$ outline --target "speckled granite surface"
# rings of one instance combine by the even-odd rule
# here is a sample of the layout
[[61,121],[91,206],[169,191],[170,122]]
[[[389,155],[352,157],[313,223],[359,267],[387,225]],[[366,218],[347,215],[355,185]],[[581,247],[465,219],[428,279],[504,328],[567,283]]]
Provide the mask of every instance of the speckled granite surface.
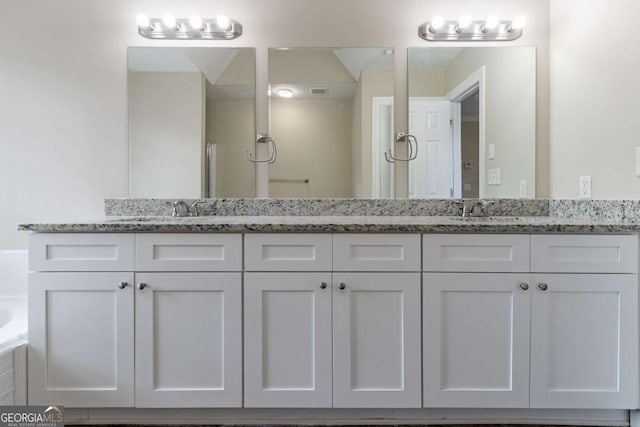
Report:
[[551,199],[549,202],[549,215],[563,217],[588,219],[621,222],[633,222],[640,223],[640,200],[587,200],[581,199],[577,200],[571,199],[561,199],[555,200]]
[[640,200],[578,200],[510,199],[491,200],[486,218],[459,218],[459,204],[452,200],[378,199],[208,199],[201,207],[201,218],[170,218],[172,200],[152,199],[106,199],[105,204],[106,218],[50,223],[20,224],[19,230],[41,232],[399,232],[486,233],[618,233],[640,232]]
[[[391,216],[395,215],[412,216],[431,216],[438,215],[453,216],[458,215],[459,204],[451,200],[429,199],[202,199],[206,202],[199,207],[202,216],[234,216],[238,215],[259,216],[263,215],[272,216]],[[105,216],[170,216],[173,199],[105,199]],[[487,208],[488,216],[549,216],[549,202],[545,199],[486,199],[491,203]],[[184,200],[190,204],[196,199]]]
[[624,233],[640,231],[640,224],[548,217],[506,217],[466,218],[445,216],[298,216],[215,216],[191,218],[153,217],[111,217],[89,221],[29,224],[20,225],[19,230],[42,232],[337,232],[414,232],[437,233],[553,233],[561,232],[570,233]]

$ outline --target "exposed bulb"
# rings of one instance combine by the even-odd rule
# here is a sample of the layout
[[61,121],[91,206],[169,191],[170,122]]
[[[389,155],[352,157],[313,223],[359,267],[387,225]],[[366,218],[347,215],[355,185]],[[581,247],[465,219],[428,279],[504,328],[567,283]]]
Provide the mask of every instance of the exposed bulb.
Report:
[[495,16],[491,16],[486,19],[484,26],[484,28],[488,30],[492,30],[496,28],[499,24],[499,19]]
[[198,15],[193,14],[189,19],[189,23],[191,27],[198,30],[202,30],[203,26],[203,22],[202,18]]
[[150,21],[149,17],[145,14],[140,13],[136,17],[136,21],[139,28],[141,28],[146,29],[150,27]]
[[292,90],[288,89],[282,89],[278,91],[278,95],[281,97],[286,98],[290,98],[294,95],[293,94]]
[[472,18],[469,16],[471,15],[464,15],[460,17],[458,21],[458,26],[461,30],[462,29],[469,27],[472,21]]
[[511,27],[511,28],[516,30],[520,30],[525,26],[526,22],[526,17],[523,15],[517,15],[512,22]]
[[435,16],[432,20],[430,26],[433,31],[436,31],[440,29],[444,26],[445,21],[443,17],[441,16]]
[[230,25],[230,20],[227,16],[223,15],[219,15],[216,19],[217,26],[223,29],[229,29]]
[[176,29],[176,19],[173,15],[169,14],[165,14],[162,19],[163,23],[167,28],[172,29]]

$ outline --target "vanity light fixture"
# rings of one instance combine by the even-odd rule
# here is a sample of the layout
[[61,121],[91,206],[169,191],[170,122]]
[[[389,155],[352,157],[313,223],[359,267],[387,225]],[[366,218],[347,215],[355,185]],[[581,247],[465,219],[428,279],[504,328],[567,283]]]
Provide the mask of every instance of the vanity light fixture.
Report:
[[198,15],[192,15],[189,19],[177,18],[170,14],[166,14],[161,18],[150,18],[144,14],[139,14],[136,18],[138,29],[138,33],[144,37],[152,39],[181,39],[186,40],[190,39],[211,40],[229,40],[234,39],[242,35],[242,25],[236,21],[231,19],[224,15],[219,15],[214,19],[202,18]]
[[437,16],[423,24],[418,29],[418,33],[421,38],[428,41],[510,41],[515,40],[522,36],[522,32],[526,21],[525,17],[521,15],[512,20],[499,20],[496,16],[491,16],[484,20],[474,20],[468,15],[464,15],[456,20],[445,20],[442,16]]

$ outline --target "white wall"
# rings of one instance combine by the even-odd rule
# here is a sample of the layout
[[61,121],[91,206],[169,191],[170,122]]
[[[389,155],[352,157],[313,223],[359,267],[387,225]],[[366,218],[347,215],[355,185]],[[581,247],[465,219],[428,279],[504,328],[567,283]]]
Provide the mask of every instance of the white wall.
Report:
[[253,165],[245,160],[244,151],[253,152],[255,133],[255,99],[215,99],[207,100],[206,114],[207,118],[207,143],[216,143],[216,159],[215,163],[216,185],[216,197],[236,198],[241,197],[251,197],[255,194],[254,185],[254,170]]
[[129,72],[129,155],[130,160],[129,179],[129,195],[133,198],[199,198],[203,194],[202,181],[202,160],[204,152],[204,144],[205,124],[203,119],[205,112],[205,79],[201,72]]
[[[265,65],[268,47],[286,46],[315,47],[391,46],[395,48],[395,96],[406,98],[406,48],[429,44],[417,37],[417,26],[437,14],[453,18],[467,12],[478,17],[493,13],[508,17],[523,13],[529,18],[523,37],[513,44],[538,46],[538,177],[546,182],[547,143],[548,12],[549,0],[340,0],[220,0],[216,2],[193,0],[162,2],[147,0],[23,0],[2,3],[3,25],[0,46],[0,192],[4,205],[0,212],[0,248],[26,248],[26,233],[15,232],[17,223],[23,222],[100,216],[103,211],[103,199],[107,197],[126,197],[128,185],[127,130],[127,79],[126,46],[156,46],[167,45],[256,47],[258,86],[266,88],[267,71]],[[156,18],[169,11],[184,18],[196,12],[206,17],[224,13],[243,23],[244,35],[234,41],[188,42],[147,40],[137,34],[135,16],[142,11]],[[257,132],[266,132],[266,91],[258,93],[257,122]],[[396,117],[406,117],[406,106],[396,104]],[[401,131],[401,121],[396,119],[396,129]],[[542,196],[544,185],[536,185]]]
[[551,36],[550,69],[552,83],[550,97],[551,126],[550,177],[552,198],[578,198],[578,176],[592,176],[592,193],[594,198],[640,198],[640,177],[635,177],[635,147],[640,146],[640,50],[638,43],[640,32],[637,22],[640,12],[640,3],[636,0],[550,0]]
[[273,97],[271,101],[271,130],[278,147],[278,161],[270,166],[270,179],[309,179],[310,183],[269,183],[270,195],[274,197],[304,197],[309,198],[352,197],[351,172],[352,99],[320,98],[298,98],[286,99]]
[[28,260],[27,250],[0,250],[0,298],[10,297],[11,298],[27,296]]

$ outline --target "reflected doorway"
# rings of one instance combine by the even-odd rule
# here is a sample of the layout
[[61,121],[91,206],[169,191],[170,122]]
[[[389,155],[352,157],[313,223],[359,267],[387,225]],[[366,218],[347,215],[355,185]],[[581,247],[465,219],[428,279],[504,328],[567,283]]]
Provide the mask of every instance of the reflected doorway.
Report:
[[459,123],[454,123],[454,126],[459,125],[460,129],[461,164],[462,194],[462,198],[478,198],[480,185],[479,178],[479,162],[480,154],[479,141],[480,137],[479,116],[479,91],[477,88],[460,102],[461,108],[461,119]]

